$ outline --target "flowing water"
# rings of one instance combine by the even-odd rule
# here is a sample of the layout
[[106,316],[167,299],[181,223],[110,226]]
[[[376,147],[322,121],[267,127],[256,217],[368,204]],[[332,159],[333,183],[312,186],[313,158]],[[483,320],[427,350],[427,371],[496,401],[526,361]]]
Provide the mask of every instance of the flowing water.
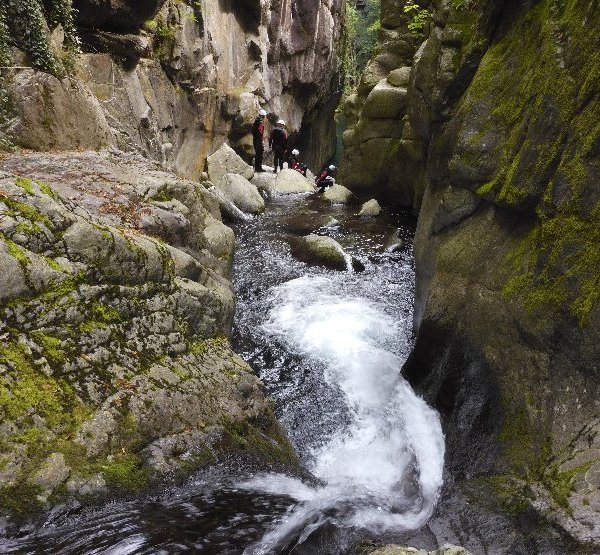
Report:
[[[185,485],[145,499],[114,503],[94,511],[62,512],[35,530],[23,530],[19,538],[0,540],[0,551],[10,553],[79,553],[112,554],[197,552],[215,554],[321,553],[325,555],[349,553],[359,538],[396,534],[421,527],[432,513],[442,484],[444,441],[437,414],[420,399],[400,375],[400,369],[410,350],[414,272],[411,250],[412,221],[392,214],[371,220],[360,220],[347,208],[326,208],[316,200],[298,195],[273,198],[264,217],[237,224],[238,250],[234,266],[238,304],[233,345],[260,375],[306,471],[304,479],[282,474],[267,474],[239,465],[218,467],[193,478]],[[286,240],[291,235],[313,231],[333,237],[366,266],[362,273],[332,271],[299,263],[290,256]],[[384,245],[387,236],[398,228],[408,244],[400,253],[386,253]]]

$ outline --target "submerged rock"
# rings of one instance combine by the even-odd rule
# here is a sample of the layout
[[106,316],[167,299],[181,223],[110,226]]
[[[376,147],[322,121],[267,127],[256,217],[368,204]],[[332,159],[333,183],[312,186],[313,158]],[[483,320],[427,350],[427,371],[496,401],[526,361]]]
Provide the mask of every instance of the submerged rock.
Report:
[[340,223],[330,215],[317,212],[312,212],[310,213],[306,213],[298,214],[290,218],[285,221],[285,226],[287,230],[293,233],[303,234],[307,234],[317,230],[317,229],[327,227],[332,227]]
[[373,217],[378,216],[381,212],[381,207],[376,199],[372,199],[372,200],[365,202],[362,206],[360,211],[358,215],[365,217]]
[[245,178],[240,175],[232,173],[228,173],[215,185],[224,195],[229,200],[240,210],[245,213],[254,214],[259,214],[265,211],[265,203],[257,188]]
[[437,550],[430,551],[409,547],[402,547],[395,545],[388,545],[367,553],[370,555],[472,555],[469,551],[462,547],[447,545]]
[[405,241],[400,235],[400,231],[399,229],[394,232],[390,234],[385,243],[384,248],[386,252],[394,253],[399,251],[403,249],[405,245]]
[[345,187],[337,183],[330,187],[323,193],[322,198],[334,204],[345,204],[349,203],[354,200],[354,194],[350,190]]

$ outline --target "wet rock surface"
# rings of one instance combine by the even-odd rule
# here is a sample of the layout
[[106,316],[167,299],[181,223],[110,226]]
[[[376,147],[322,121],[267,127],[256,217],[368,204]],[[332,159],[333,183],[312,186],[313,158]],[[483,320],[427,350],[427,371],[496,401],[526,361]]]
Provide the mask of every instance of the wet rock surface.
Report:
[[329,202],[333,204],[347,204],[355,201],[356,199],[353,193],[347,188],[337,183],[327,189],[321,196],[324,200]]
[[295,238],[290,240],[291,251],[294,256],[301,260],[310,264],[320,264],[332,269],[341,270],[347,270],[349,258],[339,243],[330,237],[315,235],[309,235],[301,238]]

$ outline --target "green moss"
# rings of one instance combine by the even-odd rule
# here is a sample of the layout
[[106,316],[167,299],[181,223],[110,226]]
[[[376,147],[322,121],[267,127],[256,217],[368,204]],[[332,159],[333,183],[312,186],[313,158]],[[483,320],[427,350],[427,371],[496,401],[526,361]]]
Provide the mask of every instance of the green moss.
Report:
[[42,214],[33,206],[16,200],[0,192],[0,201],[4,203],[9,209],[4,213],[14,217],[21,217],[26,219],[33,223],[42,223],[51,230],[52,228],[52,221],[46,215]]
[[35,236],[41,232],[42,230],[38,223],[25,222],[19,222],[15,227],[15,231],[27,235],[28,237]]
[[40,181],[36,181],[41,191],[48,196],[55,200],[56,200],[60,197],[59,196],[49,185],[44,182]]
[[169,192],[167,186],[163,186],[153,195],[148,199],[152,201],[163,202],[168,202],[174,199],[173,193]]
[[47,358],[49,362],[60,364],[66,362],[67,358],[62,347],[62,340],[39,330],[31,333],[31,337],[42,347],[44,355]]
[[24,249],[8,238],[4,237],[3,239],[8,249],[9,254],[18,261],[24,272],[27,277],[29,274],[29,265],[32,263],[28,255]]
[[485,137],[491,132],[500,138],[495,156],[499,162],[494,177],[480,185],[476,192],[497,204],[511,207],[536,220],[535,226],[508,258],[509,278],[504,289],[505,294],[521,297],[525,308],[545,322],[567,317],[575,317],[581,326],[587,325],[594,309],[600,300],[599,285],[600,250],[598,246],[600,211],[598,204],[589,206],[590,189],[594,187],[593,170],[600,142],[600,90],[597,85],[600,74],[600,38],[590,36],[589,29],[600,27],[600,12],[586,10],[580,0],[544,0],[524,9],[505,34],[489,48],[480,65],[471,86],[461,101],[461,111],[466,114],[486,109],[490,115],[487,126],[478,133],[469,146],[469,152],[486,152]]
[[490,488],[494,499],[498,501],[506,513],[510,515],[517,516],[522,514],[527,511],[534,497],[530,486],[527,482],[512,475],[495,475],[478,480],[484,485]]
[[131,454],[124,454],[116,457],[114,461],[104,466],[102,471],[107,484],[121,490],[133,492],[140,491],[147,486],[150,478],[148,468],[144,467],[142,461],[138,456]]
[[588,217],[559,213],[553,216],[543,216],[540,223],[524,238],[519,247],[511,255],[510,260],[514,268],[513,275],[504,287],[504,293],[508,295],[519,294],[523,298],[525,307],[532,312],[541,309],[557,314],[566,305],[567,310],[576,318],[581,326],[587,325],[592,311],[600,299],[600,275],[597,270],[600,266],[600,202],[594,206]]
[[33,187],[33,183],[30,179],[24,178],[17,178],[15,182],[15,185],[21,188],[29,195],[33,196],[35,193],[35,191]]
[[573,490],[573,486],[574,482],[577,477],[586,473],[596,461],[592,461],[567,471],[561,471],[559,464],[553,464],[546,468],[541,477],[541,482],[551,495],[555,503],[569,513],[572,513],[569,503],[569,498]]
[[63,382],[40,372],[34,364],[24,345],[12,340],[0,344],[0,361],[12,369],[9,374],[0,376],[0,413],[4,419],[16,421],[35,413],[43,417],[50,427],[60,427],[69,418],[68,414],[63,414],[64,409],[63,402],[71,402],[72,392]]
[[64,272],[64,271],[60,264],[53,259],[45,256],[44,259],[51,268],[56,271],[65,273]]
[[115,308],[106,304],[96,301],[89,307],[89,313],[93,320],[107,324],[112,323],[121,322],[122,317],[119,311]]
[[37,485],[26,482],[22,482],[17,485],[11,486],[0,486],[0,507],[9,513],[18,517],[32,514],[41,508],[41,504],[37,498],[41,493],[41,488]]

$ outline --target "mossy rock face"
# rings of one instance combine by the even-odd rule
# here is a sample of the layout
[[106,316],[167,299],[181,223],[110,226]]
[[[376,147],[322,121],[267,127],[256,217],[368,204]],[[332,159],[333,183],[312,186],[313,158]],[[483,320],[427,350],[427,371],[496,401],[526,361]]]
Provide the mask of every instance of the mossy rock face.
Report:
[[434,27],[410,74],[408,117],[411,133],[426,144],[421,161],[400,147],[399,152],[411,165],[420,163],[427,185],[421,206],[415,248],[417,264],[416,347],[405,371],[444,415],[448,440],[448,466],[460,478],[489,473],[509,477],[506,483],[526,485],[527,495],[518,495],[514,506],[533,507],[580,541],[600,546],[600,528],[586,529],[586,522],[599,520],[600,498],[594,486],[599,456],[600,325],[600,262],[599,111],[600,16],[591,1],[544,1],[521,5],[508,13],[496,11],[494,2],[444,3],[434,14]]
[[[154,173],[141,158],[131,158],[123,165],[103,154],[72,154],[60,171],[70,164],[69,180],[80,179],[76,184],[58,180],[55,188],[31,178],[0,177],[0,258],[4,270],[0,275],[0,485],[0,509],[14,516],[24,516],[68,498],[92,498],[100,494],[138,492],[170,475],[182,475],[232,452],[248,453],[260,461],[281,466],[294,464],[295,457],[251,368],[232,351],[228,341],[234,305],[232,290],[218,256],[231,256],[232,242],[221,238],[218,209],[200,186],[157,171],[140,185],[145,195],[138,194],[136,176]],[[5,167],[48,168],[48,154],[5,158]],[[118,189],[123,205],[102,192],[101,179]],[[63,199],[57,190],[66,191],[75,184],[80,192],[79,203]],[[168,240],[172,243],[142,233],[142,223]],[[90,187],[87,177],[93,173],[98,178]],[[194,229],[187,242],[184,229]]]

